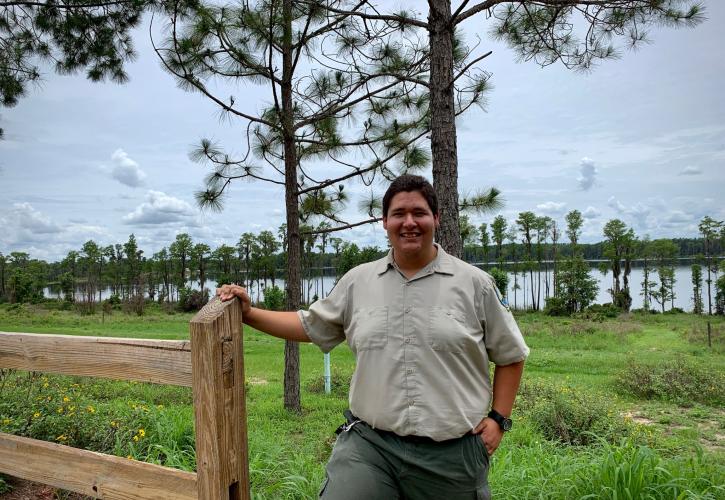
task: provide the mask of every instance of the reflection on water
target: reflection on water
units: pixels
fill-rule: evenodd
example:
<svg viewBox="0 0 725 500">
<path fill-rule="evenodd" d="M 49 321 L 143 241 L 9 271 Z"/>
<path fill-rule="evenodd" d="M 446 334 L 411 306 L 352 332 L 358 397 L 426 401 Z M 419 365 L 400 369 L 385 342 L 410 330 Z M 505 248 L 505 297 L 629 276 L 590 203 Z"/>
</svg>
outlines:
<svg viewBox="0 0 725 500">
<path fill-rule="evenodd" d="M 690 266 L 676 266 L 675 271 L 675 296 L 674 305 L 687 311 L 691 311 L 693 307 L 692 293 L 691 272 Z M 336 281 L 333 269 L 325 270 L 326 275 L 303 280 L 303 300 L 313 300 L 315 296 L 319 297 L 326 296 L 332 289 Z M 509 272 L 509 302 L 512 307 L 522 309 L 531 304 L 530 277 L 527 271 L 525 275 L 518 273 L 518 283 L 521 289 L 514 291 L 514 275 Z M 599 287 L 596 303 L 603 303 L 611 302 L 611 296 L 608 291 L 612 286 L 612 277 L 611 272 L 604 274 L 594 268 L 590 274 L 597 279 Z M 629 278 L 633 309 L 642 307 L 643 299 L 640 294 L 642 286 L 643 275 L 642 268 L 633 268 Z M 271 280 L 263 281 L 253 283 L 248 289 L 253 302 L 264 300 L 264 288 L 273 286 Z M 541 306 L 544 306 L 545 281 L 547 276 L 545 272 L 533 272 L 533 278 L 536 283 L 541 276 Z M 61 292 L 58 286 L 44 288 L 45 297 L 61 297 Z M 217 284 L 215 280 L 206 280 L 205 289 L 210 290 L 210 295 L 214 294 Z M 111 289 L 107 288 L 101 291 L 102 300 L 108 298 L 111 294 Z M 284 290 L 285 280 L 277 278 L 274 284 Z M 651 271 L 649 280 L 658 281 L 656 271 Z M 551 287 L 553 282 L 553 275 L 549 270 L 548 279 Z M 199 282 L 194 282 L 190 285 L 195 289 L 200 289 Z M 76 292 L 77 299 L 81 300 L 83 295 L 80 289 Z M 707 295 L 704 289 L 703 294 L 703 300 L 707 305 Z M 659 304 L 653 302 L 650 307 L 659 309 Z M 703 273 L 703 283 L 707 275 Z M 98 299 L 98 291 L 94 296 Z M 667 303 L 666 310 L 671 307 Z"/>
</svg>

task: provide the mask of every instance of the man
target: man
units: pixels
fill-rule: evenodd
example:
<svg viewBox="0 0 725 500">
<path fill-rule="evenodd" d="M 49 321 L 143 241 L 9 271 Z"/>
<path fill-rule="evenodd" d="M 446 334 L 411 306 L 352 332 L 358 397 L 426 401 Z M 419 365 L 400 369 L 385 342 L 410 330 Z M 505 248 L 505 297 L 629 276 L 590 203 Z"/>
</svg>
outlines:
<svg viewBox="0 0 725 500">
<path fill-rule="evenodd" d="M 481 499 L 490 497 L 487 481 L 489 458 L 499 445 L 504 432 L 512 427 L 510 417 L 528 349 L 514 320 L 489 274 L 447 254 L 433 240 L 439 220 L 438 203 L 431 184 L 420 176 L 404 175 L 394 180 L 383 198 L 383 221 L 392 249 L 383 259 L 356 267 L 341 278 L 329 296 L 312 304 L 309 311 L 275 312 L 253 308 L 243 288 L 228 284 L 217 291 L 223 301 L 237 295 L 242 300 L 244 322 L 257 329 L 288 340 L 315 342 L 325 353 L 346 340 L 357 360 L 350 389 L 350 407 L 330 459 L 320 497 L 329 500 L 422 499 Z M 489 377 L 489 360 L 496 364 L 492 389 Z"/>
</svg>

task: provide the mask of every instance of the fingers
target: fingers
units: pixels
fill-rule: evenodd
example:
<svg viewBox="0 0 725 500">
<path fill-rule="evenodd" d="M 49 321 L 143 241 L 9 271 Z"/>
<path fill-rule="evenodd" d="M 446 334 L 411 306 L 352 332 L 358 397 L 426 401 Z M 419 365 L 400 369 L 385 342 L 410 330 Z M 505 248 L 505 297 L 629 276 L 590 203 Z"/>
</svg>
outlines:
<svg viewBox="0 0 725 500">
<path fill-rule="evenodd" d="M 472 433 L 475 434 L 481 434 L 485 428 L 486 426 L 486 419 L 484 419 L 473 429 Z"/>
<path fill-rule="evenodd" d="M 235 297 L 239 297 L 243 302 L 247 296 L 246 291 L 243 287 L 236 285 L 228 285 L 223 285 L 216 290 L 216 294 L 222 301 L 226 301 L 231 299 Z"/>
</svg>

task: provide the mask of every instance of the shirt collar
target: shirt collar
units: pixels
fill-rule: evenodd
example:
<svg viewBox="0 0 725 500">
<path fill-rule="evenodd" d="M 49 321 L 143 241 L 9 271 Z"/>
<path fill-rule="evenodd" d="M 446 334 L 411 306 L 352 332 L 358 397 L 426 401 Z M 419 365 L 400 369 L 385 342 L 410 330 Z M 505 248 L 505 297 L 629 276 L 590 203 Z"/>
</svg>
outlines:
<svg viewBox="0 0 725 500">
<path fill-rule="evenodd" d="M 433 261 L 431 262 L 424 268 L 420 271 L 428 271 L 424 274 L 435 273 L 453 275 L 454 273 L 453 258 L 443 250 L 443 249 L 438 243 L 434 243 L 437 249 L 437 254 Z M 395 269 L 395 263 L 393 255 L 393 249 L 391 248 L 385 258 L 379 261 L 375 269 L 378 275 L 382 275 L 390 269 Z"/>
</svg>

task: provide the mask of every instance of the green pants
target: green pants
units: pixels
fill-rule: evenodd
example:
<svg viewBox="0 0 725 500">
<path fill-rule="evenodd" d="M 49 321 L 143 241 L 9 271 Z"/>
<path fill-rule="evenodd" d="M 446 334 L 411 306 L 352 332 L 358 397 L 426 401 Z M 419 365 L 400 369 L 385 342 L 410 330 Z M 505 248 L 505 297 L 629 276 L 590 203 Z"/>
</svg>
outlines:
<svg viewBox="0 0 725 500">
<path fill-rule="evenodd" d="M 439 443 L 428 439 L 399 437 L 392 433 L 376 431 L 362 421 L 339 435 L 326 469 L 326 477 L 320 492 L 320 498 L 327 500 L 388 500 L 401 499 L 488 500 L 490 496 L 487 480 L 489 457 L 480 436 L 472 434 Z"/>
</svg>

